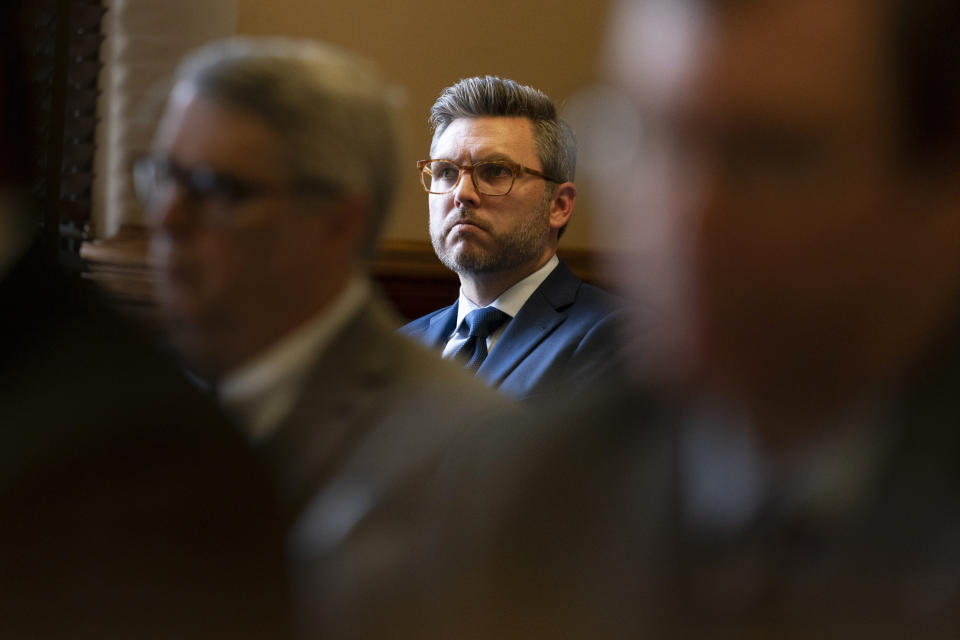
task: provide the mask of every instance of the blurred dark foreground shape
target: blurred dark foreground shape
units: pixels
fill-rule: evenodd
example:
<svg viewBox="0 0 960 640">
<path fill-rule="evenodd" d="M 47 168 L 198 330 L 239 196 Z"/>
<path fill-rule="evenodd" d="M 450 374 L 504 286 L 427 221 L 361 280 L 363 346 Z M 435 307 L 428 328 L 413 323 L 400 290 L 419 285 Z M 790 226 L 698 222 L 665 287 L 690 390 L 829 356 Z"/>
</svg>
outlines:
<svg viewBox="0 0 960 640">
<path fill-rule="evenodd" d="M 25 196 L 30 149 L 26 98 L 15 35 L 17 3 L 4 3 L 0 23 L 0 326 L 0 518 L 0 637 L 49 639 L 164 638 L 278 638 L 286 636 L 286 580 L 277 510 L 270 484 L 246 444 L 170 363 L 158 356 L 134 328 L 105 309 L 91 292 L 58 271 L 35 236 L 37 221 Z"/>
</svg>

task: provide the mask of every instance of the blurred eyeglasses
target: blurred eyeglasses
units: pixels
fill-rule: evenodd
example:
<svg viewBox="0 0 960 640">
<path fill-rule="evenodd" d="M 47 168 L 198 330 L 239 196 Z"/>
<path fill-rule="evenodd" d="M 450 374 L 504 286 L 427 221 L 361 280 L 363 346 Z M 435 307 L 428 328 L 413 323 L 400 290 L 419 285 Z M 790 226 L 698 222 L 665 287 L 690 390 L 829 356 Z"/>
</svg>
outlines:
<svg viewBox="0 0 960 640">
<path fill-rule="evenodd" d="M 148 154 L 137 157 L 133 164 L 134 183 L 138 198 L 148 208 L 155 205 L 160 195 L 176 184 L 193 201 L 224 207 L 233 207 L 253 199 L 299 195 L 332 196 L 340 190 L 330 183 L 313 179 L 303 180 L 285 185 L 273 185 L 243 178 L 229 173 L 216 171 L 204 166 L 186 167 L 162 155 Z"/>
<path fill-rule="evenodd" d="M 456 188 L 465 172 L 470 172 L 473 185 L 479 194 L 490 196 L 503 196 L 510 192 L 518 176 L 525 173 L 539 177 L 551 182 L 559 183 L 564 181 L 546 175 L 540 172 L 506 160 L 486 161 L 478 162 L 471 165 L 460 165 L 450 160 L 438 159 L 419 160 L 417 164 L 420 175 L 420 180 L 426 192 L 433 194 L 448 194 Z"/>
</svg>

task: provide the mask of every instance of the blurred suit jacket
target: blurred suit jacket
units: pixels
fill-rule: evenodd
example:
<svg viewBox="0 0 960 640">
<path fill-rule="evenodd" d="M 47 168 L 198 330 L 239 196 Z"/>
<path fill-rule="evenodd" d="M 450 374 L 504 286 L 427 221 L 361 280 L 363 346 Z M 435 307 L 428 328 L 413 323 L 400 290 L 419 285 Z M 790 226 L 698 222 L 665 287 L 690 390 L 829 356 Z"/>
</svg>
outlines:
<svg viewBox="0 0 960 640">
<path fill-rule="evenodd" d="M 615 297 L 596 287 L 584 283 L 561 261 L 509 322 L 495 346 L 477 372 L 477 377 L 509 396 L 525 401 L 554 400 L 566 393 L 582 391 L 619 377 L 622 351 L 617 327 L 620 305 Z M 401 328 L 401 333 L 441 352 L 456 327 L 458 303 L 417 319 Z"/>
<path fill-rule="evenodd" d="M 687 409 L 629 387 L 577 407 L 567 407 L 535 425 L 487 430 L 458 450 L 443 480 L 435 548 L 410 588 L 405 609 L 387 611 L 392 637 L 525 638 L 956 638 L 960 626 L 960 341 L 945 345 L 879 412 L 873 432 L 888 442 L 854 501 L 830 516 L 806 509 L 760 509 L 752 521 L 726 531 L 705 528 L 692 519 L 686 491 L 690 460 L 684 434 L 693 419 Z"/>
<path fill-rule="evenodd" d="M 0 363 L 0 636 L 6 638 L 282 638 L 287 604 L 280 523 L 268 478 L 245 443 L 164 357 L 158 356 L 131 325 L 104 309 L 92 293 L 48 267 L 32 249 L 0 278 L 0 325 L 3 334 Z"/>
<path fill-rule="evenodd" d="M 274 468 L 290 526 L 287 543 L 306 635 L 318 630 L 332 638 L 337 624 L 349 636 L 351 614 L 364 615 L 362 602 L 389 594 L 389 579 L 421 549 L 420 525 L 433 516 L 424 510 L 422 498 L 448 448 L 466 433 L 469 426 L 491 415 L 512 414 L 517 410 L 509 402 L 468 375 L 464 370 L 396 333 L 398 318 L 377 292 L 326 348 L 311 369 L 293 411 L 262 445 Z"/>
</svg>

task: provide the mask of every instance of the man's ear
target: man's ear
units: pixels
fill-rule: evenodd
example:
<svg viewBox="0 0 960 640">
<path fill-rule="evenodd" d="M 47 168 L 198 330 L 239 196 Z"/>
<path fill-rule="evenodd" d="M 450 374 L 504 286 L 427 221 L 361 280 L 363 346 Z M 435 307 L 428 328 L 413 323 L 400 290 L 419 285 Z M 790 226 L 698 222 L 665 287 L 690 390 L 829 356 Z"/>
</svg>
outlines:
<svg viewBox="0 0 960 640">
<path fill-rule="evenodd" d="M 572 214 L 577 194 L 575 185 L 571 182 L 566 182 L 559 185 L 556 189 L 551 201 L 550 214 L 550 225 L 551 229 L 559 230 L 567 224 Z"/>
</svg>

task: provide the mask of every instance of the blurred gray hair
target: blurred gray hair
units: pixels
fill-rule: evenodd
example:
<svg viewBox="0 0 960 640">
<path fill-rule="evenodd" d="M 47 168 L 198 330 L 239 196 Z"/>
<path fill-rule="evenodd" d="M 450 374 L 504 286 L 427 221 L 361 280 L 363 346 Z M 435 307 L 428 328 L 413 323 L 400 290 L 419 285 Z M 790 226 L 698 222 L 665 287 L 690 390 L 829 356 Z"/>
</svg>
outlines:
<svg viewBox="0 0 960 640">
<path fill-rule="evenodd" d="M 373 216 L 366 250 L 372 250 L 389 209 L 397 185 L 398 165 L 393 92 L 382 80 L 372 63 L 335 48 L 315 41 L 286 38 L 231 38 L 204 46 L 186 58 L 176 74 L 174 91 L 190 88 L 203 97 L 248 111 L 262 119 L 276 134 L 295 178 L 301 180 L 317 179 L 369 198 Z"/>
</svg>

